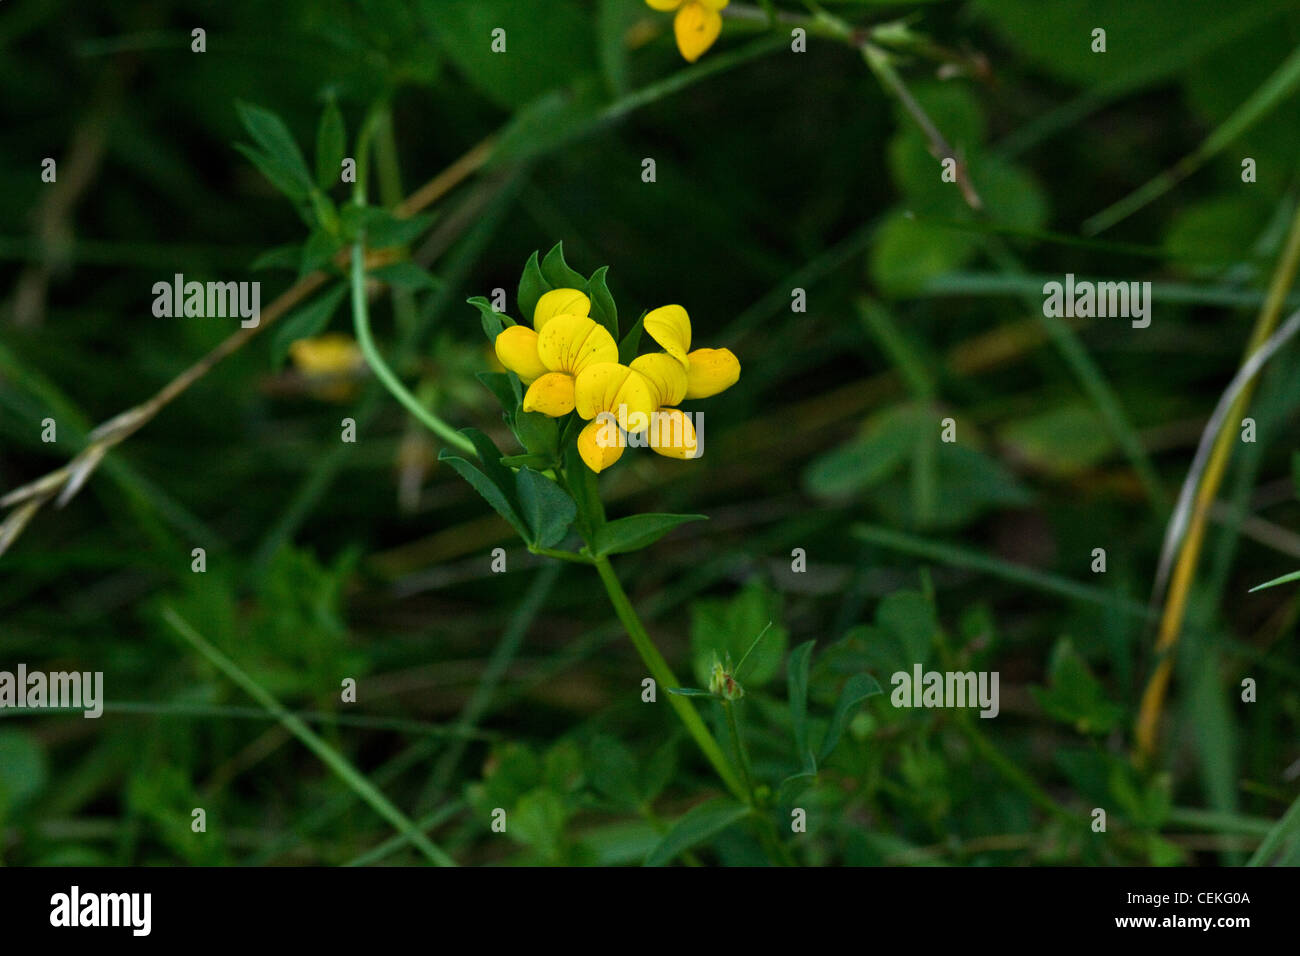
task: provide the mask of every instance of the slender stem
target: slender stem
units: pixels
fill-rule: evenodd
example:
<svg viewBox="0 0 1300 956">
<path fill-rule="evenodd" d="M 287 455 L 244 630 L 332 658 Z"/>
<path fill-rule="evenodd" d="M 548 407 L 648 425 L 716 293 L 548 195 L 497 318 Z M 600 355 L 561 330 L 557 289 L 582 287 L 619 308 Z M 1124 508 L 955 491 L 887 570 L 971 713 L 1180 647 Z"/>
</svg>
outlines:
<svg viewBox="0 0 1300 956">
<path fill-rule="evenodd" d="M 735 750 L 740 766 L 742 778 L 751 803 L 756 803 L 748 757 L 741 739 L 732 701 L 723 699 L 721 703 L 726 716 L 734 750 Z"/>
<path fill-rule="evenodd" d="M 641 657 L 659 686 L 664 689 L 680 686 L 680 683 L 646 631 L 607 558 L 602 555 L 594 559 L 594 564 L 616 613 Z M 745 803 L 751 803 L 750 794 L 688 697 L 669 694 L 668 700 L 699 747 L 716 771 L 730 792 Z"/>
<path fill-rule="evenodd" d="M 472 454 L 477 454 L 473 443 L 421 403 L 400 381 L 378 352 L 370 330 L 365 284 L 364 231 L 352 246 L 350 277 L 355 336 L 368 364 L 378 379 L 398 401 L 422 423 L 446 442 Z M 361 172 L 359 160 L 357 181 L 354 188 L 353 201 L 356 206 L 365 206 L 365 180 Z M 359 157 L 368 153 L 365 147 L 369 137 L 363 134 L 361 146 L 358 150 Z"/>
<path fill-rule="evenodd" d="M 473 443 L 420 403 L 398 379 L 377 351 L 370 331 L 365 288 L 364 248 L 362 242 L 356 242 L 352 250 L 351 279 L 352 304 L 356 339 L 372 371 L 389 392 L 422 423 L 445 441 L 471 454 L 476 454 Z"/>
</svg>

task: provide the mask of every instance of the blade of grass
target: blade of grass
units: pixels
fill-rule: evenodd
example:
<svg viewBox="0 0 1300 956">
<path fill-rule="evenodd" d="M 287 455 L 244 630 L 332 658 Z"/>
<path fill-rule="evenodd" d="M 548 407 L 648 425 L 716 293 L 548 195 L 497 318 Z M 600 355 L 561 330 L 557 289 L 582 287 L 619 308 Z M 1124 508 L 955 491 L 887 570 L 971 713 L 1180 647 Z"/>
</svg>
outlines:
<svg viewBox="0 0 1300 956">
<path fill-rule="evenodd" d="M 454 860 L 424 836 L 420 830 L 341 754 L 314 732 L 299 718 L 289 711 L 232 660 L 200 635 L 176 610 L 168 606 L 163 608 L 163 618 L 173 629 L 208 661 L 235 683 L 277 719 L 365 802 L 413 843 L 436 866 L 455 866 Z"/>
<path fill-rule="evenodd" d="M 1122 199 L 1085 221 L 1081 230 L 1088 235 L 1095 235 L 1113 226 L 1164 194 L 1244 133 L 1300 87 L 1300 47 L 1297 47 L 1285 61 L 1221 124 L 1190 154 Z"/>
<path fill-rule="evenodd" d="M 1263 866 L 1279 852 L 1287 842 L 1300 836 L 1300 798 L 1297 798 L 1278 822 L 1271 828 L 1246 865 L 1252 867 Z"/>
<path fill-rule="evenodd" d="M 1215 411 L 1180 494 L 1180 503 L 1171 520 L 1158 570 L 1154 594 L 1158 596 L 1163 586 L 1163 575 L 1176 546 L 1178 551 L 1162 613 L 1155 646 L 1159 660 L 1143 694 L 1135 731 L 1134 760 L 1143 764 L 1154 754 L 1163 702 L 1172 672 L 1173 654 L 1182 626 L 1212 505 L 1215 500 L 1235 442 L 1235 431 L 1229 423 L 1239 420 L 1254 391 L 1254 375 L 1267 356 L 1256 363 L 1252 360 L 1269 346 L 1287 294 L 1300 267 L 1300 209 L 1297 209 L 1292 228 L 1269 286 L 1267 300 L 1259 316 L 1246 349 L 1242 372 L 1254 364 L 1254 371 L 1243 377 L 1240 372 L 1229 387 L 1230 403 Z M 1300 311 L 1287 324 L 1300 320 Z M 1214 434 L 1212 449 L 1207 440 Z"/>
<path fill-rule="evenodd" d="M 1045 592 L 1118 610 L 1133 618 L 1148 619 L 1155 615 L 1142 604 L 1095 587 L 1078 583 L 1067 578 L 995 558 L 974 550 L 934 541 L 876 526 L 858 524 L 851 529 L 854 537 L 894 550 L 930 559 L 952 566 L 989 574 Z"/>
</svg>

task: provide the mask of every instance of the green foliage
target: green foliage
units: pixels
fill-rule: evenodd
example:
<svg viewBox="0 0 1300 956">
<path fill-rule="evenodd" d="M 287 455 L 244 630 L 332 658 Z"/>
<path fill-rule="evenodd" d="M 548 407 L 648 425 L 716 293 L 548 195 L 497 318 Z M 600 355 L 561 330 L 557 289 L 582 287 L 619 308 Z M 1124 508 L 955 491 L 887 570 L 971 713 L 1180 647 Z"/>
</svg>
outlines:
<svg viewBox="0 0 1300 956">
<path fill-rule="evenodd" d="M 1240 362 L 1296 215 L 1297 9 L 1284 0 L 1095 0 L 952 0 L 942 3 L 825 0 L 820 21 L 868 31 L 901 86 L 881 82 L 846 43 L 810 29 L 808 56 L 789 56 L 789 30 L 730 15 L 714 48 L 688 66 L 675 49 L 670 18 L 635 0 L 297 0 L 168 5 L 165 22 L 143 26 L 133 5 L 48 2 L 10 19 L 0 247 L 14 267 L 0 337 L 0 496 L 67 464 L 99 423 L 145 402 L 184 369 L 201 370 L 106 455 L 75 498 L 34 512 L 0 508 L 5 665 L 106 672 L 106 716 L 8 711 L 0 724 L 0 841 L 6 865 L 304 865 L 427 863 L 382 800 L 463 865 L 901 865 L 1284 865 L 1300 859 L 1300 805 L 1288 776 L 1299 726 L 1292 618 L 1300 366 L 1290 346 L 1269 363 L 1249 404 L 1259 441 L 1235 443 L 1202 540 L 1152 760 L 1135 770 L 1133 729 L 1155 661 L 1150 575 L 1201 428 Z M 646 310 L 675 301 L 690 310 L 696 347 L 732 348 L 744 368 L 736 386 L 704 401 L 706 456 L 677 462 L 634 448 L 597 476 L 575 449 L 584 419 L 523 412 L 524 382 L 493 364 L 495 339 L 559 285 L 582 289 L 625 364 L 658 346 L 643 332 Z M 370 375 L 331 397 L 281 367 L 292 341 L 349 328 L 346 263 L 361 239 L 374 349 L 447 434 L 430 433 Z M 329 278 L 268 329 L 202 361 L 239 329 L 229 316 L 152 317 L 148 292 L 158 280 L 261 281 L 262 311 L 305 274 Z M 1041 287 L 1066 275 L 1155 285 L 1152 327 L 1134 330 L 1124 317 L 1048 320 Z M 1001 713 L 893 706 L 889 676 L 915 668 L 1001 674 Z M 649 667 L 621 632 L 591 563 L 612 572 L 671 673 L 643 700 Z M 214 660 L 224 659 L 302 722 L 292 730 Z M 209 54 L 185 54 L 188 22 L 209 29 Z M 340 178 L 343 158 L 359 161 L 365 205 Z M 703 733 L 740 778 L 731 788 L 699 742 Z M 744 696 L 708 691 L 715 658 Z M 175 617 L 191 624 L 218 657 L 177 636 Z M 944 143 L 960 160 L 964 183 L 944 179 Z M 792 808 L 808 810 L 808 833 L 789 834 Z M 786 18 L 808 17 L 806 4 L 773 0 Z M 45 153 L 58 160 L 57 182 L 38 180 Z M 208 809 L 207 834 L 190 830 L 193 807 Z M 1107 809 L 1107 833 L 1089 829 L 1092 808 Z"/>
</svg>

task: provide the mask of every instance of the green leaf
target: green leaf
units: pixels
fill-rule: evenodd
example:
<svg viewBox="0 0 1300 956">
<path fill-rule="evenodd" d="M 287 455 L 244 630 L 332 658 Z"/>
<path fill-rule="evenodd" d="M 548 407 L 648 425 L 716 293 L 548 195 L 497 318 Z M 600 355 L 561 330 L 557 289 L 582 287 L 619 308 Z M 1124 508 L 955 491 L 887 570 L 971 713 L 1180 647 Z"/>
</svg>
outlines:
<svg viewBox="0 0 1300 956">
<path fill-rule="evenodd" d="M 516 473 L 517 494 L 522 513 L 533 533 L 531 540 L 538 547 L 549 548 L 559 543 L 576 517 L 576 506 L 572 499 L 556 482 L 529 468 L 523 468 Z"/>
<path fill-rule="evenodd" d="M 924 428 L 934 428 L 934 416 L 919 405 L 911 403 L 884 409 L 868 419 L 860 436 L 814 460 L 805 471 L 803 478 L 805 488 L 815 497 L 829 499 L 843 498 L 872 487 L 903 467 Z"/>
<path fill-rule="evenodd" d="M 849 718 L 857 705 L 868 698 L 883 692 L 875 678 L 866 674 L 852 676 L 847 682 L 841 692 L 818 754 L 818 763 L 824 764 L 836 747 Z"/>
<path fill-rule="evenodd" d="M 815 773 L 817 765 L 808 743 L 807 710 L 808 683 L 811 657 L 816 641 L 810 640 L 800 645 L 790 653 L 787 666 L 788 700 L 796 754 L 806 773 Z"/>
<path fill-rule="evenodd" d="M 575 444 L 567 444 L 565 455 L 565 474 L 570 493 L 574 498 L 578 511 L 576 522 L 580 533 L 585 541 L 589 543 L 593 542 L 598 531 L 605 523 L 604 509 L 599 495 L 597 475 L 586 466 Z"/>
<path fill-rule="evenodd" d="M 485 335 L 491 342 L 495 342 L 496 337 L 508 325 L 518 324 L 507 315 L 496 311 L 485 297 L 477 296 L 468 299 L 467 303 L 475 307 L 480 313 L 481 324 Z"/>
<path fill-rule="evenodd" d="M 1048 715 L 1072 726 L 1081 734 L 1105 734 L 1114 728 L 1123 717 L 1123 708 L 1107 699 L 1104 689 L 1080 654 L 1076 651 L 1068 638 L 1061 638 L 1054 647 L 1049 667 L 1049 688 L 1032 687 L 1031 692 Z"/>
<path fill-rule="evenodd" d="M 501 457 L 501 463 L 512 468 L 528 467 L 537 470 L 543 470 L 549 468 L 553 462 L 546 456 L 528 453 L 515 455 Z"/>
<path fill-rule="evenodd" d="M 323 112 L 317 129 L 316 150 L 316 182 L 320 189 L 328 191 L 341 181 L 341 166 L 346 147 L 346 136 L 344 120 L 335 100 L 331 97 Z"/>
<path fill-rule="evenodd" d="M 253 271 L 276 269 L 297 270 L 301 261 L 302 247 L 298 244 L 285 244 L 265 251 L 256 257 L 249 267 Z"/>
<path fill-rule="evenodd" d="M 679 688 L 668 688 L 668 692 L 677 696 L 690 697 L 705 697 L 721 699 L 720 695 L 708 690 L 699 688 L 677 687 Z"/>
<path fill-rule="evenodd" d="M 524 541 L 531 541 L 531 535 L 528 529 L 500 488 L 481 471 L 465 459 L 449 454 L 444 450 L 439 456 L 439 461 L 446 461 L 463 478 L 504 518 L 511 524 Z"/>
<path fill-rule="evenodd" d="M 875 618 L 877 626 L 886 634 L 898 650 L 894 670 L 906 670 L 916 663 L 925 663 L 929 657 L 934 638 L 938 632 L 939 626 L 932 603 L 918 591 L 902 590 L 887 595 L 877 607 Z"/>
<path fill-rule="evenodd" d="M 647 547 L 683 523 L 708 519 L 703 515 L 684 515 L 650 513 L 626 517 L 605 523 L 597 532 L 592 546 L 597 555 L 606 555 L 626 553 Z"/>
<path fill-rule="evenodd" d="M 544 277 L 540 268 L 538 251 L 534 251 L 527 262 L 520 280 L 517 297 L 521 318 L 530 323 L 541 295 L 553 288 Z"/>
<path fill-rule="evenodd" d="M 636 358 L 643 329 L 644 316 L 648 313 L 643 312 L 640 318 L 619 343 L 619 363 L 630 366 L 631 361 Z"/>
<path fill-rule="evenodd" d="M 494 396 L 500 404 L 508 422 L 512 419 L 519 400 L 514 393 L 509 374 L 496 372 L 477 372 L 476 377 Z"/>
<path fill-rule="evenodd" d="M 310 302 L 294 311 L 275 328 L 271 345 L 271 356 L 273 368 L 280 366 L 287 356 L 291 344 L 297 340 L 316 336 L 323 330 L 348 291 L 348 286 L 340 284 L 320 294 Z"/>
<path fill-rule="evenodd" d="M 299 274 L 300 278 L 328 265 L 343 245 L 340 238 L 322 229 L 314 229 L 303 247 Z"/>
<path fill-rule="evenodd" d="M 645 866 L 661 866 L 670 862 L 681 853 L 708 841 L 749 815 L 751 808 L 727 798 L 717 798 L 696 806 L 678 819 L 646 858 Z"/>
<path fill-rule="evenodd" d="M 430 275 L 428 271 L 410 261 L 402 261 L 368 270 L 368 276 L 383 282 L 395 288 L 416 291 L 436 290 L 441 287 L 441 283 Z"/>
<path fill-rule="evenodd" d="M 541 787 L 522 796 L 510 815 L 507 831 L 514 839 L 536 850 L 549 862 L 557 862 L 561 859 L 562 841 L 567 815 L 563 802 L 559 796 L 549 788 Z"/>
<path fill-rule="evenodd" d="M 428 213 L 406 217 L 397 217 L 391 211 L 376 207 L 359 207 L 349 204 L 343 210 L 343 225 L 349 236 L 355 238 L 363 232 L 367 247 L 371 249 L 384 249 L 409 244 L 426 232 L 437 218 L 437 213 Z"/>
<path fill-rule="evenodd" d="M 517 511 L 519 503 L 515 496 L 515 475 L 510 468 L 503 464 L 501 453 L 489 437 L 477 428 L 463 428 L 459 432 L 470 440 L 478 453 L 480 470 L 501 490 L 503 495 Z"/>
<path fill-rule="evenodd" d="M 310 191 L 310 186 L 304 186 L 296 174 L 279 162 L 259 150 L 242 143 L 235 143 L 234 148 L 243 155 L 261 172 L 277 191 L 296 202 L 306 201 Z"/>
<path fill-rule="evenodd" d="M 1278 577 L 1256 586 L 1250 589 L 1248 593 L 1251 593 L 1297 580 L 1300 580 L 1300 571 L 1296 571 Z"/>
<path fill-rule="evenodd" d="M 585 290 L 587 286 L 587 279 L 569 266 L 566 261 L 563 252 L 563 243 L 558 241 L 547 254 L 541 262 L 540 269 L 543 276 L 552 289 L 561 288 L 568 288 L 580 290 Z"/>
<path fill-rule="evenodd" d="M 526 412 L 520 411 L 514 417 L 514 428 L 516 437 L 525 450 L 531 453 L 545 455 L 551 460 L 555 459 L 558 453 L 558 426 L 557 421 L 539 412 Z"/>
<path fill-rule="evenodd" d="M 314 182 L 303 156 L 289 129 L 277 115 L 270 111 L 252 104 L 237 102 L 236 109 L 241 122 L 263 154 L 264 159 L 281 171 L 296 187 L 298 196 L 305 196 L 312 189 Z"/>
<path fill-rule="evenodd" d="M 606 283 L 608 266 L 603 266 L 596 270 L 586 284 L 587 292 L 592 304 L 591 317 L 609 330 L 615 341 L 619 338 L 617 307 Z"/>
</svg>

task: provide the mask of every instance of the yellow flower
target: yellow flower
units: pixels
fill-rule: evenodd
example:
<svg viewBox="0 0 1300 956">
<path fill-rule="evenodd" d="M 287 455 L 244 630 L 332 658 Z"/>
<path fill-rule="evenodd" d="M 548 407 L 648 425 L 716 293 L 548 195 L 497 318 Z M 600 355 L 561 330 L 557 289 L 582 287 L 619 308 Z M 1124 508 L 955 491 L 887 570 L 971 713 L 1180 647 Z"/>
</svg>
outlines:
<svg viewBox="0 0 1300 956">
<path fill-rule="evenodd" d="M 528 387 L 522 405 L 524 412 L 538 411 L 550 417 L 563 417 L 575 408 L 575 379 L 587 368 L 598 364 L 617 363 L 619 348 L 608 330 L 589 317 L 590 301 L 586 295 L 575 289 L 556 289 L 544 294 L 535 307 L 532 330 L 519 324 L 505 329 L 495 339 L 496 354 L 504 366 L 517 374 Z"/>
<path fill-rule="evenodd" d="M 311 382 L 313 395 L 330 400 L 345 400 L 354 393 L 354 383 L 348 380 L 365 366 L 365 359 L 354 340 L 346 334 L 334 332 L 316 337 L 296 340 L 289 346 L 289 355 L 296 368 Z"/>
<path fill-rule="evenodd" d="M 738 381 L 740 374 L 740 365 L 735 355 L 728 349 L 702 349 L 690 350 L 692 334 L 690 319 L 685 309 L 678 305 L 669 305 L 655 309 L 645 316 L 643 328 L 667 353 L 679 362 L 685 371 L 687 383 L 684 395 L 686 399 L 707 398 L 722 392 Z"/>
<path fill-rule="evenodd" d="M 719 11 L 728 5 L 729 0 L 646 0 L 647 4 L 655 10 L 667 12 L 675 10 L 674 31 L 679 51 L 687 61 L 694 62 L 715 42 L 722 29 L 722 19 Z"/>
<path fill-rule="evenodd" d="M 618 461 L 625 445 L 624 432 L 638 433 L 647 429 L 657 406 L 652 384 L 642 375 L 616 362 L 591 364 L 577 376 L 575 388 L 576 409 L 580 417 L 589 422 L 578 435 L 577 444 L 580 455 L 591 470 L 598 473 Z"/>
<path fill-rule="evenodd" d="M 676 407 L 686 396 L 688 385 L 687 373 L 682 363 L 670 354 L 660 352 L 640 356 L 631 362 L 631 369 L 645 379 L 650 388 L 654 410 L 650 416 L 649 445 L 657 453 L 666 457 L 685 459 L 697 457 L 698 439 L 695 428 L 689 417 Z"/>
</svg>

